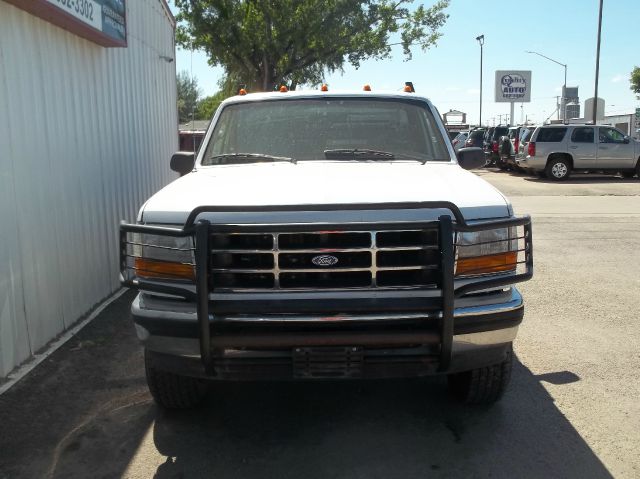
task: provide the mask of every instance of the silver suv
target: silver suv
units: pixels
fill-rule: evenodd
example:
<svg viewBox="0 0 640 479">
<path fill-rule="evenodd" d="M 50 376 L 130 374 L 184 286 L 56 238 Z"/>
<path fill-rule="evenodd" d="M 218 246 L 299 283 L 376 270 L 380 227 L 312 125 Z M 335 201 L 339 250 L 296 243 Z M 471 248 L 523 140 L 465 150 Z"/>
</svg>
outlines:
<svg viewBox="0 0 640 479">
<path fill-rule="evenodd" d="M 570 175 L 572 171 L 587 171 L 620 172 L 623 176 L 629 178 L 640 174 L 640 142 L 630 138 L 614 127 L 578 124 L 576 125 L 550 125 L 538 127 L 534 133 L 527 147 L 527 156 L 518 162 L 520 166 L 542 176 L 546 176 L 554 180 L 566 180 Z"/>
</svg>

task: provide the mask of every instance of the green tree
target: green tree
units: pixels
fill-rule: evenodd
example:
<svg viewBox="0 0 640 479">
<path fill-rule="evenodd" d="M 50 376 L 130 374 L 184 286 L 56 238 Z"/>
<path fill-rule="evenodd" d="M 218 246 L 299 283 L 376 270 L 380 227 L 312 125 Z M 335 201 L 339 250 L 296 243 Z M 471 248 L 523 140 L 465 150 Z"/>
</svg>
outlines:
<svg viewBox="0 0 640 479">
<path fill-rule="evenodd" d="M 198 86 L 196 79 L 189 76 L 188 72 L 183 71 L 177 74 L 177 98 L 179 122 L 183 123 L 192 119 L 192 115 L 195 111 L 201 94 L 201 90 Z"/>
<path fill-rule="evenodd" d="M 632 71 L 630 77 L 630 84 L 631 84 L 630 88 L 638 97 L 640 100 L 640 67 L 635 66 Z"/>
<path fill-rule="evenodd" d="M 230 95 L 221 90 L 214 94 L 203 98 L 199 101 L 197 105 L 195 118 L 201 120 L 210 120 L 213 116 L 220 103 Z"/>
<path fill-rule="evenodd" d="M 411 59 L 411 47 L 416 45 L 425 50 L 436 43 L 441 34 L 439 30 L 449 17 L 444 11 L 450 0 L 438 0 L 428 9 L 422 5 L 409 9 L 414 0 L 371 0 L 361 2 L 346 0 L 174 0 L 179 10 L 177 18 L 180 23 L 177 33 L 178 43 L 188 49 L 203 50 L 208 56 L 210 64 L 223 66 L 228 77 L 246 85 L 251 90 L 271 91 L 281 84 L 288 84 L 292 90 L 299 84 L 321 84 L 326 72 L 342 70 L 346 61 L 357 68 L 366 58 L 382 59 L 391 57 L 393 43 L 402 45 L 405 58 Z"/>
</svg>

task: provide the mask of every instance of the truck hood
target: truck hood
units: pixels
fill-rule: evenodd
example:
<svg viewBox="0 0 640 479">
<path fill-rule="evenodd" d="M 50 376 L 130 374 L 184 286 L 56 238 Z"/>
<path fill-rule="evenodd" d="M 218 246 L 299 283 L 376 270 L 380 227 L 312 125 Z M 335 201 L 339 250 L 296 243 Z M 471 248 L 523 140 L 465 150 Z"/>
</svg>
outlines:
<svg viewBox="0 0 640 479">
<path fill-rule="evenodd" d="M 184 224 L 190 212 L 199 206 L 245 206 L 249 209 L 254 206 L 366 204 L 441 201 L 448 201 L 458 206 L 466 220 L 474 220 L 507 217 L 511 215 L 511 206 L 499 191 L 476 175 L 452 163 L 385 162 L 308 161 L 295 163 L 281 162 L 203 167 L 176 180 L 151 197 L 140 211 L 139 220 L 145 223 L 168 224 Z M 213 221 L 260 222 L 318 221 L 317 215 L 305 211 L 303 220 L 299 211 L 296 218 L 287 218 L 281 213 L 244 214 L 237 213 L 214 214 Z M 383 220 L 379 211 L 371 219 L 360 214 L 358 220 Z M 346 220 L 332 215 L 334 221 Z M 427 219 L 423 212 L 417 219 Z M 433 215 L 444 213 L 433 210 Z M 404 214 L 403 220 L 411 220 Z"/>
</svg>

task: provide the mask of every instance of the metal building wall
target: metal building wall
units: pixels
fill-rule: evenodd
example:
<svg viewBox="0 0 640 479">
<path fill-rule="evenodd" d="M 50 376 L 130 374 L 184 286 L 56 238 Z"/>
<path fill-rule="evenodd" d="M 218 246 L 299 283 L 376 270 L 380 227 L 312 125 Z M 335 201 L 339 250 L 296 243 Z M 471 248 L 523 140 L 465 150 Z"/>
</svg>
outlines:
<svg viewBox="0 0 640 479">
<path fill-rule="evenodd" d="M 145 199 L 175 177 L 168 167 L 170 155 L 177 149 L 177 120 L 175 63 L 169 63 L 165 58 L 174 58 L 174 24 L 161 0 L 131 0 L 127 2 L 128 48 L 103 48 L 46 22 L 0 0 L 0 379 L 70 326 L 101 300 L 118 288 L 117 226 L 120 219 L 134 220 L 138 209 Z"/>
</svg>

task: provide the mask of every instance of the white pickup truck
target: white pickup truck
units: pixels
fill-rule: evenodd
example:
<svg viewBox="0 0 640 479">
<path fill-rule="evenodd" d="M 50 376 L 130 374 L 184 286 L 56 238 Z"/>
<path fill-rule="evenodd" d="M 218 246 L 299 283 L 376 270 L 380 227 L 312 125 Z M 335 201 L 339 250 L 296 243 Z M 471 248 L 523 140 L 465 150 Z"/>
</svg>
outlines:
<svg viewBox="0 0 640 479">
<path fill-rule="evenodd" d="M 243 93 L 223 102 L 215 114 L 198 155 L 177 152 L 170 163 L 182 176 L 150 198 L 140 210 L 137 223 L 120 225 L 120 265 L 123 285 L 140 290 L 131 307 L 137 334 L 144 347 L 148 385 L 155 400 L 167 409 L 196 406 L 213 380 L 343 379 L 405 377 L 447 374 L 452 393 L 470 403 L 490 403 L 500 398 L 510 377 L 513 341 L 524 313 L 523 299 L 513 284 L 531 278 L 533 271 L 531 224 L 529 217 L 515 217 L 507 199 L 492 186 L 468 170 L 485 164 L 481 148 L 463 148 L 454 153 L 439 114 L 429 100 L 412 92 L 306 92 Z"/>
</svg>

